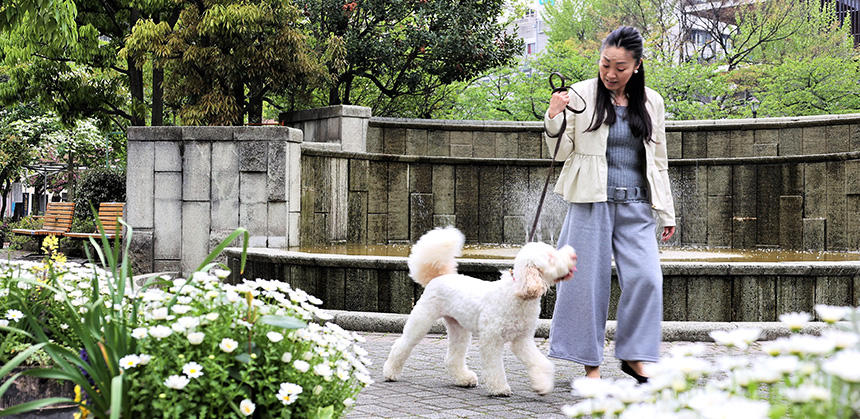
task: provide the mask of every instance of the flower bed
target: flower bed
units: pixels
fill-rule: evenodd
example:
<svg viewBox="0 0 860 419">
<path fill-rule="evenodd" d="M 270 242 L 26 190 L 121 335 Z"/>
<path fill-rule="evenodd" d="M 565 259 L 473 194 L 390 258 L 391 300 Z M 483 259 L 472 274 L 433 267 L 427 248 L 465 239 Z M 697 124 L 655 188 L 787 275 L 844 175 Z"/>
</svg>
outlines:
<svg viewBox="0 0 860 419">
<path fill-rule="evenodd" d="M 107 417 L 119 410 L 124 417 L 338 417 L 348 410 L 360 390 L 371 383 L 367 354 L 359 345 L 363 338 L 326 321 L 332 317 L 317 307 L 322 301 L 281 281 L 256 280 L 230 286 L 221 282 L 230 272 L 204 265 L 188 279 L 156 277 L 137 287 L 128 277 L 126 266 L 107 246 L 98 253 L 107 269 L 67 262 L 57 254 L 43 262 L 0 262 L 0 326 L 6 336 L 0 346 L 0 377 L 11 372 L 11 368 L 42 352 L 51 360 L 52 368 L 34 368 L 18 374 L 71 381 L 76 387 L 77 397 L 54 398 L 0 410 L 0 414 L 21 412 L 59 402 L 74 402 L 80 404 L 82 416 Z M 19 375 L 10 374 L 5 382 L 17 379 Z"/>
</svg>

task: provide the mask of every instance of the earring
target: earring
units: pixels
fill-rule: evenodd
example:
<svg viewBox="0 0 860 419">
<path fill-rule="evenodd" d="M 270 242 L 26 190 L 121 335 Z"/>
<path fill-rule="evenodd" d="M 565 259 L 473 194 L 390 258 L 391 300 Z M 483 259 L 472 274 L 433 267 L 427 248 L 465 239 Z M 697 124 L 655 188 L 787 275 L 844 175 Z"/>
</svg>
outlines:
<svg viewBox="0 0 860 419">
<path fill-rule="evenodd" d="M 634 72 L 634 74 L 638 74 L 638 69 L 635 69 Z"/>
</svg>

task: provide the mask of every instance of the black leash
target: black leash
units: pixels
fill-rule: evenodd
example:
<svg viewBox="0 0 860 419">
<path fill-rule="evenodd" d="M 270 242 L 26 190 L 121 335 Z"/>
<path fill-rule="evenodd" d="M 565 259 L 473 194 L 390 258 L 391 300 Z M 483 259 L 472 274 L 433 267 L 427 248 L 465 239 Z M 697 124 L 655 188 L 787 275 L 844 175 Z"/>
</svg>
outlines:
<svg viewBox="0 0 860 419">
<path fill-rule="evenodd" d="M 548 185 L 553 174 L 554 165 L 561 141 L 567 125 L 566 119 L 567 119 L 566 111 L 570 111 L 575 114 L 579 114 L 585 111 L 587 106 L 584 99 L 581 95 L 566 84 L 566 78 L 561 74 L 557 72 L 553 72 L 549 77 L 549 82 L 552 89 L 552 93 L 569 91 L 573 91 L 582 101 L 583 105 L 582 109 L 578 109 L 572 108 L 568 103 L 563 110 L 563 117 L 560 129 L 556 134 L 550 134 L 544 122 L 544 131 L 548 137 L 557 139 L 550 165 L 549 170 L 537 208 L 534 220 L 528 237 L 527 242 L 531 242 L 534 237 L 542 208 L 548 188 Z M 553 81 L 553 77 L 556 77 L 561 81 L 557 87 Z"/>
</svg>

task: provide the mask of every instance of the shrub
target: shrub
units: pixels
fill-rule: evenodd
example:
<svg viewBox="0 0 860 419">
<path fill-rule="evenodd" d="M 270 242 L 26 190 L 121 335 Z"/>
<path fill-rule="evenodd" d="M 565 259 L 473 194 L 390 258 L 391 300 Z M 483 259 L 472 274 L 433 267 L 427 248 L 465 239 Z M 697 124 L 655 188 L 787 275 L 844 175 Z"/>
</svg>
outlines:
<svg viewBox="0 0 860 419">
<path fill-rule="evenodd" d="M 124 202 L 126 198 L 126 177 L 124 169 L 111 167 L 97 167 L 89 169 L 82 174 L 75 187 L 74 193 L 75 207 L 75 218 L 82 220 L 91 220 L 95 217 L 90 206 L 97 211 L 100 202 Z"/>
<path fill-rule="evenodd" d="M 10 244 L 9 249 L 14 250 L 36 251 L 39 247 L 39 241 L 34 237 L 25 235 L 13 234 L 10 231 L 8 238 Z M 31 216 L 26 216 L 16 221 L 8 223 L 8 230 L 17 229 L 38 229 L 42 227 L 43 223 L 43 219 Z"/>
<path fill-rule="evenodd" d="M 357 346 L 363 339 L 330 323 L 318 324 L 332 317 L 317 307 L 321 301 L 280 281 L 254 280 L 231 286 L 220 282 L 230 273 L 207 264 L 241 232 L 248 233 L 241 229 L 223 241 L 189 279 L 151 279 L 142 287 L 135 286 L 127 274 L 127 261 L 119 261 L 110 248 L 95 249 L 106 262 L 106 269 L 65 262 L 58 253 L 40 265 L 32 262 L 0 262 L 0 308 L 7 321 L 1 328 L 28 338 L 34 344 L 20 355 L 43 348 L 55 366 L 48 370 L 29 370 L 23 374 L 71 380 L 83 391 L 87 411 L 81 412 L 102 418 L 121 410 L 121 417 L 241 417 L 253 413 L 257 417 L 339 417 L 352 405 L 355 394 L 371 382 L 365 350 Z M 50 403 L 77 401 L 59 398 L 0 412 L 0 414 L 19 413 Z M 17 356 L 0 368 L 9 370 L 22 360 Z"/>
<path fill-rule="evenodd" d="M 581 378 L 573 381 L 574 393 L 587 398 L 577 404 L 565 406 L 563 412 L 569 417 L 605 417 L 636 418 L 649 417 L 672 418 L 783 418 L 856 418 L 860 412 L 860 310 L 853 308 L 816 305 L 819 318 L 832 325 L 817 336 L 799 333 L 811 316 L 807 313 L 787 313 L 779 317 L 792 332 L 791 336 L 760 343 L 760 351 L 750 349 L 761 333 L 761 329 L 741 328 L 730 331 L 712 331 L 711 336 L 717 343 L 728 348 L 727 354 L 715 360 L 699 359 L 705 347 L 701 343 L 675 347 L 671 355 L 645 367 L 650 378 L 647 384 L 636 386 L 628 380 L 618 382 Z M 840 322 L 847 317 L 851 322 Z"/>
</svg>

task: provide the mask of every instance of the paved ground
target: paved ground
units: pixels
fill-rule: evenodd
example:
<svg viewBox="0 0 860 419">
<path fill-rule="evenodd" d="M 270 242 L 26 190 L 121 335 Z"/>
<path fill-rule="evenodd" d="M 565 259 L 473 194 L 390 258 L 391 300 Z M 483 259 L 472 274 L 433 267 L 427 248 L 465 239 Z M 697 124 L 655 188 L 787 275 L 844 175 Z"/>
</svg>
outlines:
<svg viewBox="0 0 860 419">
<path fill-rule="evenodd" d="M 361 333 L 368 341 L 361 346 L 368 351 L 373 362 L 371 369 L 372 377 L 376 382 L 361 392 L 358 397 L 354 408 L 346 418 L 400 418 L 411 417 L 444 418 L 476 417 L 487 418 L 562 418 L 561 409 L 563 405 L 573 403 L 578 399 L 571 394 L 570 379 L 584 375 L 584 370 L 579 364 L 553 359 L 556 369 L 556 388 L 550 395 L 540 396 L 531 391 L 524 365 L 507 349 L 505 361 L 508 380 L 513 392 L 513 396 L 503 398 L 489 397 L 485 389 L 481 387 L 466 389 L 452 385 L 443 366 L 447 345 L 446 335 L 429 335 L 416 347 L 405 366 L 401 382 L 384 382 L 381 370 L 391 345 L 399 335 L 392 333 L 366 333 Z M 605 361 L 602 371 L 604 377 L 623 377 L 634 380 L 620 372 L 618 362 L 614 357 L 614 342 L 607 342 L 605 350 Z M 479 357 L 474 339 L 466 363 L 481 377 Z M 726 349 L 709 342 L 704 358 L 711 358 L 726 353 Z M 686 344 L 686 342 L 663 342 L 662 347 L 663 353 L 667 353 L 672 346 Z M 537 339 L 538 346 L 545 354 L 548 349 L 548 340 Z"/>
</svg>

